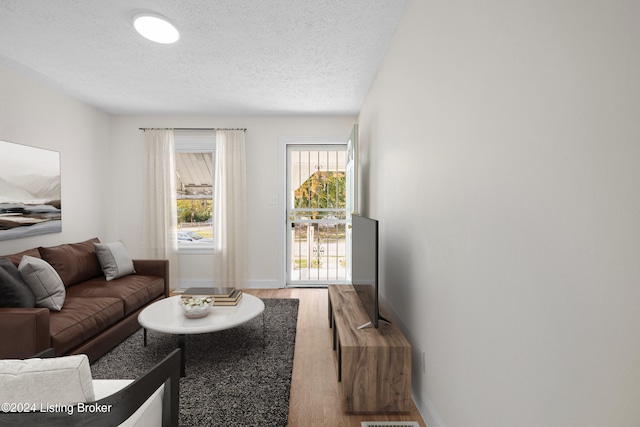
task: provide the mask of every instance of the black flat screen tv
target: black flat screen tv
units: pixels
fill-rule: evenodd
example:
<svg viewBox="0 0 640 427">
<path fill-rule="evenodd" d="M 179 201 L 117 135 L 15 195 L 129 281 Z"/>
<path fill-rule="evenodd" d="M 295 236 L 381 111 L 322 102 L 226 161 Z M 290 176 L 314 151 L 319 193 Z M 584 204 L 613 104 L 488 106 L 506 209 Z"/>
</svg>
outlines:
<svg viewBox="0 0 640 427">
<path fill-rule="evenodd" d="M 354 214 L 351 217 L 351 241 L 352 245 L 351 250 L 351 282 L 369 318 L 369 322 L 359 327 L 359 329 L 371 325 L 377 329 L 379 326 L 379 320 L 390 323 L 380 315 L 378 296 L 378 262 L 379 258 L 378 249 L 378 222 L 377 220 Z"/>
</svg>

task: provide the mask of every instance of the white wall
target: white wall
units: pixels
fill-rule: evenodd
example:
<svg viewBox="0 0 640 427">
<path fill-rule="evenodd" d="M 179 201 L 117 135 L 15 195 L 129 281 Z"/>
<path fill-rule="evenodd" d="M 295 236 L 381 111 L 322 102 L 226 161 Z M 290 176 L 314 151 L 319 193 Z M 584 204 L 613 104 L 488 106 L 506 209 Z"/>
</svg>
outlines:
<svg viewBox="0 0 640 427">
<path fill-rule="evenodd" d="M 61 163 L 62 217 L 62 232 L 12 240 L 0 241 L 0 254 L 8 254 L 39 246 L 48 246 L 85 240 L 94 237 L 103 237 L 107 218 L 105 212 L 106 205 L 105 192 L 110 183 L 104 178 L 108 163 L 108 147 L 110 131 L 110 116 L 47 87 L 29 77 L 23 76 L 0 65 L 0 140 L 53 150 L 60 152 Z"/>
<path fill-rule="evenodd" d="M 357 118 L 353 117 L 289 117 L 267 116 L 241 117 L 167 116 L 116 116 L 113 120 L 111 148 L 116 167 L 113 173 L 115 195 L 110 217 L 114 219 L 110 224 L 109 235 L 113 238 L 123 239 L 133 256 L 141 256 L 142 190 L 144 159 L 144 133 L 138 129 L 144 127 L 216 127 L 247 128 L 245 137 L 246 145 L 249 250 L 249 287 L 279 287 L 283 285 L 280 279 L 280 225 L 284 220 L 284 208 L 281 204 L 271 205 L 269 199 L 280 196 L 281 184 L 279 170 L 279 137 L 347 137 Z M 206 283 L 212 279 L 211 255 L 182 255 L 180 263 L 180 276 L 185 283 L 194 285 Z"/>
<path fill-rule="evenodd" d="M 525 1 L 440 2 L 411 0 L 378 76 L 359 117 L 364 168 L 363 173 L 368 180 L 363 211 L 381 220 L 384 298 L 393 306 L 414 347 L 414 360 L 425 351 L 426 373 L 418 359 L 414 365 L 414 387 L 429 427 L 596 426 L 637 427 L 640 423 L 640 196 L 640 3 L 635 0 Z"/>
</svg>

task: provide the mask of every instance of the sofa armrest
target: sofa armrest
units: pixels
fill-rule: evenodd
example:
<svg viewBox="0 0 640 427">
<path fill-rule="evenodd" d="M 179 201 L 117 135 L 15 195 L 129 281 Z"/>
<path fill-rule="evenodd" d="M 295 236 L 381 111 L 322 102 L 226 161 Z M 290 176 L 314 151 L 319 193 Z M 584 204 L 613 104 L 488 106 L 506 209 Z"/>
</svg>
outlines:
<svg viewBox="0 0 640 427">
<path fill-rule="evenodd" d="M 133 260 L 134 267 L 136 274 L 160 277 L 164 279 L 165 291 L 165 295 L 166 297 L 170 296 L 170 290 L 169 261 L 167 260 L 145 259 L 147 260 Z"/>
<path fill-rule="evenodd" d="M 0 359 L 15 358 L 26 358 L 32 355 L 43 351 L 51 347 L 50 338 L 49 308 L 0 308 L 0 334 L 3 338 L 0 342 Z"/>
</svg>

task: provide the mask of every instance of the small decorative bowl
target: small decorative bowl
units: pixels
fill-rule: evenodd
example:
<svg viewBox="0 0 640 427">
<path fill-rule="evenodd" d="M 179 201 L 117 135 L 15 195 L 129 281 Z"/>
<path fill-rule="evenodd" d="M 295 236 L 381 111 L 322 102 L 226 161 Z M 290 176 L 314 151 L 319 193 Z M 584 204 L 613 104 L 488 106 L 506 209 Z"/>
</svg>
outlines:
<svg viewBox="0 0 640 427">
<path fill-rule="evenodd" d="M 208 315 L 213 303 L 213 297 L 207 296 L 182 296 L 180 299 L 180 305 L 184 313 L 185 317 L 192 319 L 200 318 L 204 317 Z"/>
</svg>

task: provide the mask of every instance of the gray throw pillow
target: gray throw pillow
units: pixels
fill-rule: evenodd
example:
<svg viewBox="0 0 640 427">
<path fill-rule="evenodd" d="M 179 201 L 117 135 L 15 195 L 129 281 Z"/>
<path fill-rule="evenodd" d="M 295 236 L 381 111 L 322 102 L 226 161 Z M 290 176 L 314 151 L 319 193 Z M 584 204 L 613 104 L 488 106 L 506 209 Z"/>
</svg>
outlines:
<svg viewBox="0 0 640 427">
<path fill-rule="evenodd" d="M 35 307 L 35 296 L 23 279 L 17 267 L 8 259 L 4 258 L 0 258 L 0 307 L 15 308 L 31 308 Z"/>
<path fill-rule="evenodd" d="M 135 273 L 133 262 L 127 253 L 125 246 L 122 242 L 116 242 L 112 243 L 93 243 L 102 269 L 107 281 L 109 281 L 128 275 Z"/>
<path fill-rule="evenodd" d="M 37 307 L 41 307 L 48 308 L 55 311 L 60 311 L 64 303 L 66 295 L 66 290 L 61 278 L 52 266 L 42 259 L 29 256 L 24 256 L 19 264 L 18 269 L 25 282 L 29 285 L 35 297 Z"/>
</svg>

